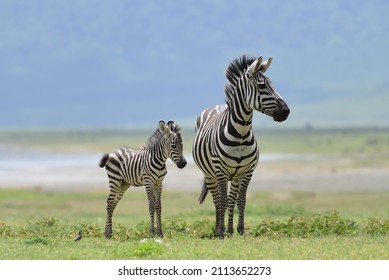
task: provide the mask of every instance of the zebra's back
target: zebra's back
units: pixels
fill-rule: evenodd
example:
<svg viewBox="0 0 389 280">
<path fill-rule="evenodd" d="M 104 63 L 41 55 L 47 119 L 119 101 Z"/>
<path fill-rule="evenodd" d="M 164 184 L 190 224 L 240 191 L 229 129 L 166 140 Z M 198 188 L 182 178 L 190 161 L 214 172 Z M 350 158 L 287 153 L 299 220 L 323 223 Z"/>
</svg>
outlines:
<svg viewBox="0 0 389 280">
<path fill-rule="evenodd" d="M 108 155 L 108 158 L 105 165 L 109 179 L 114 179 L 131 186 L 145 186 L 145 179 L 149 179 L 153 182 L 163 180 L 163 178 L 166 173 L 166 167 L 158 170 L 153 170 L 150 166 L 150 152 L 147 150 L 139 149 L 121 148 Z"/>
<path fill-rule="evenodd" d="M 198 117 L 196 121 L 196 122 L 195 130 L 197 131 L 200 127 L 204 126 L 207 122 L 217 115 L 219 114 L 227 108 L 227 106 L 226 104 L 222 104 L 220 105 L 216 105 L 208 108 L 203 111 Z"/>
</svg>

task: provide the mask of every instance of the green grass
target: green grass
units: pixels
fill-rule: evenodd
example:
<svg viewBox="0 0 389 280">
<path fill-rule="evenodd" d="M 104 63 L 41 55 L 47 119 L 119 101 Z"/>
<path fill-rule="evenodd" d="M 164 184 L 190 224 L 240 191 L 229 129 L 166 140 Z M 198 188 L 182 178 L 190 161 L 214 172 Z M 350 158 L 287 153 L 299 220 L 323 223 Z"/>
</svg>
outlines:
<svg viewBox="0 0 389 280">
<path fill-rule="evenodd" d="M 201 207 L 197 203 L 197 193 L 185 192 L 163 192 L 163 227 L 165 237 L 160 241 L 149 236 L 148 231 L 148 218 L 146 197 L 143 191 L 129 191 L 119 204 L 114 215 L 114 231 L 112 240 L 106 240 L 103 234 L 105 219 L 105 193 L 88 192 L 70 193 L 51 193 L 21 190 L 0 190 L 0 259 L 389 259 L 389 210 L 387 204 L 389 192 L 343 193 L 320 193 L 290 192 L 282 196 L 272 193 L 249 193 L 246 217 L 246 236 L 234 235 L 221 240 L 214 237 L 214 211 L 210 198 Z M 78 230 L 82 230 L 83 237 L 79 242 L 72 241 Z"/>
<path fill-rule="evenodd" d="M 129 189 L 115 211 L 112 240 L 105 240 L 103 233 L 105 224 L 105 203 L 108 193 L 94 192 L 61 193 L 8 189 L 0 189 L 0 259 L 389 259 L 389 235 L 388 231 L 389 217 L 389 192 L 300 192 L 288 191 L 266 192 L 248 192 L 245 224 L 246 232 L 244 236 L 234 235 L 223 240 L 214 239 L 214 207 L 209 197 L 201 207 L 197 201 L 199 193 L 163 191 L 163 228 L 165 236 L 160 244 L 148 235 L 148 216 L 146 195 L 144 189 Z M 387 167 L 389 163 L 389 135 L 386 129 L 376 130 L 313 130 L 271 131 L 255 129 L 263 153 L 315 154 L 323 158 L 308 163 L 316 168 L 335 169 L 361 167 Z M 36 148 L 59 152 L 109 152 L 120 146 L 140 147 L 152 133 L 151 129 L 147 130 L 63 131 L 0 131 L 0 144 L 23 148 Z M 190 153 L 194 131 L 183 129 L 185 153 Z M 276 163 L 268 163 L 278 170 L 284 168 L 301 168 L 301 162 Z M 80 229 L 84 236 L 79 242 L 72 241 Z"/>
</svg>

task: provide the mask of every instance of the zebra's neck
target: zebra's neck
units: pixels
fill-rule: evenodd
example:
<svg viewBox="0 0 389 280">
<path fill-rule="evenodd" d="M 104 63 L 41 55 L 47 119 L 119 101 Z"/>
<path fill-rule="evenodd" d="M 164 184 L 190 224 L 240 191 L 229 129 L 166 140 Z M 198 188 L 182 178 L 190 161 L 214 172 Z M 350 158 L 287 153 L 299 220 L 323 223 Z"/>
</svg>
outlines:
<svg viewBox="0 0 389 280">
<path fill-rule="evenodd" d="M 156 163 L 158 162 L 161 166 L 165 165 L 165 163 L 168 157 L 169 157 L 169 153 L 166 147 L 167 143 L 166 144 L 166 139 L 162 139 L 157 145 L 155 145 L 153 149 L 154 159 Z"/>
<path fill-rule="evenodd" d="M 163 136 L 158 129 L 156 131 L 143 147 L 144 151 L 145 150 L 149 152 L 155 164 L 157 164 L 161 166 L 165 163 L 169 155 L 167 150 L 165 146 L 167 145 L 166 140 Z"/>
<path fill-rule="evenodd" d="M 226 112 L 226 120 L 225 131 L 229 136 L 234 138 L 237 142 L 241 143 L 247 141 L 248 138 L 251 138 L 252 134 L 251 130 L 252 128 L 252 122 L 253 110 L 244 105 L 246 104 L 241 100 L 237 101 L 233 100 L 231 101 Z"/>
<path fill-rule="evenodd" d="M 251 110 L 251 114 L 246 115 L 242 118 L 241 119 L 242 115 L 236 111 L 235 110 L 234 108 L 228 108 L 226 111 L 227 115 L 226 120 L 226 124 L 224 130 L 225 134 L 228 134 L 230 138 L 235 138 L 235 141 L 240 142 L 240 143 L 246 141 L 248 137 L 249 138 L 251 137 L 252 119 L 253 112 Z"/>
</svg>

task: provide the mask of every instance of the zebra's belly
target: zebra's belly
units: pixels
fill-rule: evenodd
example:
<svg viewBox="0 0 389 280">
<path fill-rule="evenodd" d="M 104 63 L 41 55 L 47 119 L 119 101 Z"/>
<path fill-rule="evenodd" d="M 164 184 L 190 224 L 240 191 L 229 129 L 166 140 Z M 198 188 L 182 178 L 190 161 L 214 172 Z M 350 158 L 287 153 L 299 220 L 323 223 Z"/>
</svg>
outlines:
<svg viewBox="0 0 389 280">
<path fill-rule="evenodd" d="M 224 158 L 223 163 L 219 168 L 221 169 L 223 173 L 227 175 L 229 178 L 236 177 L 240 177 L 254 170 L 256 166 L 258 161 L 258 157 L 250 157 L 244 159 L 240 161 L 236 161 L 232 159 L 228 158 Z"/>
<path fill-rule="evenodd" d="M 147 185 L 145 184 L 157 185 L 161 185 L 164 178 L 167 172 L 166 171 L 158 173 L 150 174 L 139 174 L 136 176 L 128 176 L 124 177 L 124 180 L 128 185 L 136 187 L 141 187 Z"/>
<path fill-rule="evenodd" d="M 231 153 L 228 157 L 221 155 L 215 156 L 209 155 L 202 155 L 203 159 L 201 160 L 198 158 L 199 154 L 194 154 L 194 160 L 198 167 L 202 170 L 203 174 L 207 177 L 215 177 L 218 172 L 225 174 L 228 178 L 239 177 L 245 174 L 254 170 L 258 162 L 259 156 L 258 151 L 254 151 L 254 155 L 244 157 L 239 151 L 235 150 L 235 153 Z"/>
</svg>

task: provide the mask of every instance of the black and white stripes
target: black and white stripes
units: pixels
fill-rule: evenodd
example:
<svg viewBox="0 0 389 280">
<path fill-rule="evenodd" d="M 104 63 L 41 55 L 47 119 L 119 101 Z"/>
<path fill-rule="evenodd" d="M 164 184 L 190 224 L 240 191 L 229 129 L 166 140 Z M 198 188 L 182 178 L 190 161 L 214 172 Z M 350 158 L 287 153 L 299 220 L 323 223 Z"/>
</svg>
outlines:
<svg viewBox="0 0 389 280">
<path fill-rule="evenodd" d="M 193 157 L 198 167 L 202 170 L 204 177 L 202 192 L 199 199 L 202 204 L 209 190 L 211 192 L 216 212 L 216 232 L 219 237 L 223 237 L 225 232 L 224 221 L 225 213 L 228 207 L 228 233 L 233 234 L 233 215 L 235 204 L 238 206 L 239 216 L 237 229 L 240 234 L 244 234 L 244 214 L 246 202 L 246 192 L 259 158 L 259 152 L 256 140 L 252 131 L 252 119 L 254 109 L 272 117 L 277 122 L 285 121 L 289 114 L 289 108 L 278 93 L 274 89 L 269 78 L 264 75 L 272 61 L 272 57 L 262 63 L 262 57 L 255 59 L 244 55 L 232 61 L 226 71 L 226 76 L 229 82 L 225 87 L 226 99 L 226 104 L 208 108 L 202 112 L 196 121 L 196 133 L 192 151 Z M 230 180 L 231 184 L 228 192 L 228 184 Z"/>
<path fill-rule="evenodd" d="M 183 144 L 180 132 L 180 128 L 171 120 L 166 124 L 160 120 L 158 128 L 146 143 L 139 149 L 121 148 L 110 154 L 105 154 L 101 160 L 99 166 L 106 168 L 110 187 L 110 193 L 107 202 L 106 208 L 107 212 L 105 234 L 106 238 L 110 238 L 112 234 L 112 216 L 117 204 L 121 199 L 126 190 L 131 186 L 145 186 L 148 198 L 150 219 L 150 233 L 154 235 L 154 216 L 157 215 L 157 234 L 162 237 L 161 216 L 161 202 L 162 182 L 167 172 L 165 163 L 168 157 L 180 168 L 185 168 L 186 161 L 183 155 Z"/>
<path fill-rule="evenodd" d="M 282 98 L 275 90 L 270 80 L 264 74 L 272 62 L 272 57 L 262 63 L 262 56 L 257 59 L 243 55 L 231 62 L 226 71 L 226 76 L 229 83 L 225 86 L 226 104 L 216 106 L 205 109 L 196 120 L 196 130 L 192 151 L 194 160 L 204 175 L 202 191 L 199 198 L 200 204 L 204 201 L 208 192 L 211 192 L 216 214 L 216 233 L 221 239 L 225 235 L 225 214 L 228 208 L 228 233 L 233 234 L 233 217 L 235 205 L 237 205 L 239 214 L 237 229 L 240 234 L 244 234 L 244 215 L 246 203 L 246 193 L 259 159 L 259 152 L 258 145 L 252 130 L 253 111 L 259 111 L 271 117 L 278 122 L 286 120 L 290 112 L 288 106 Z M 116 206 L 129 186 L 145 186 L 149 203 L 150 223 L 150 233 L 163 236 L 161 222 L 161 202 L 162 182 L 167 172 L 165 163 L 168 157 L 180 168 L 185 168 L 186 162 L 183 153 L 183 143 L 178 126 L 171 121 L 166 124 L 160 120 L 158 128 L 143 147 L 138 149 L 121 148 L 110 154 L 105 154 L 100 162 L 100 167 L 105 167 L 109 178 L 110 192 L 106 206 L 107 214 L 105 232 L 106 238 L 110 238 L 112 234 L 112 217 Z M 154 223 L 155 213 L 157 217 L 157 228 L 155 233 Z"/>
</svg>

